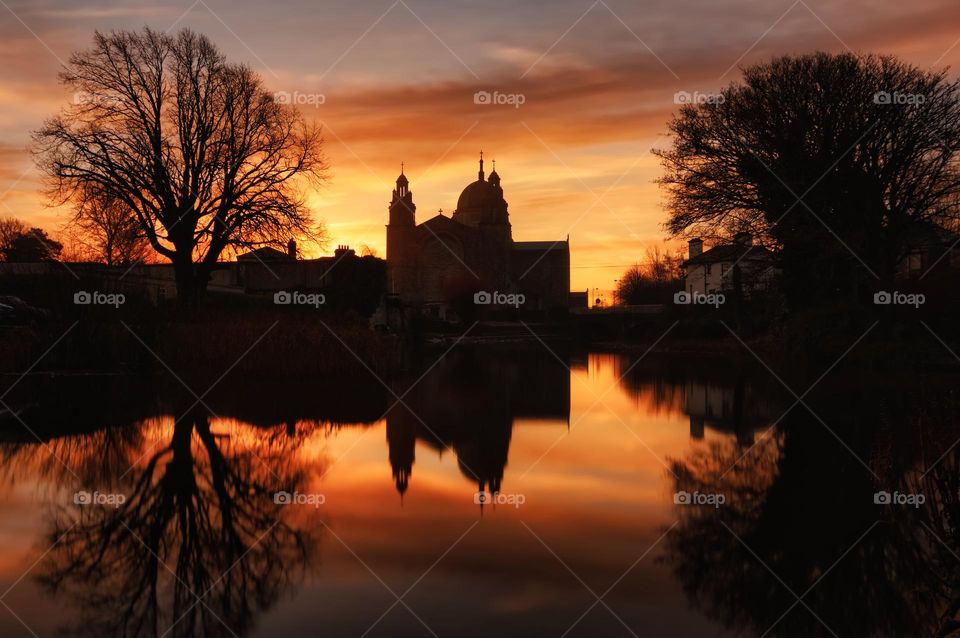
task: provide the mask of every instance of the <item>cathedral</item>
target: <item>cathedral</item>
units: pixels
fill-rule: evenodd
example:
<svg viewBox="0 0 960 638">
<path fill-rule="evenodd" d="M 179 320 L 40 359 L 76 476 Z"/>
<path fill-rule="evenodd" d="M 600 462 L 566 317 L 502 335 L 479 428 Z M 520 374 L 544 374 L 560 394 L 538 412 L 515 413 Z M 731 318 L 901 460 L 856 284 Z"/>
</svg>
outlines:
<svg viewBox="0 0 960 638">
<path fill-rule="evenodd" d="M 468 184 L 461 193 L 452 215 L 444 216 L 443 211 L 418 225 L 415 214 L 416 208 L 408 179 L 401 170 L 389 207 L 389 222 L 387 226 L 387 287 L 404 305 L 442 316 L 459 302 L 469 301 L 481 305 L 512 305 L 522 312 L 564 311 L 568 308 L 570 276 L 569 238 L 555 241 L 514 241 L 504 192 L 495 166 L 489 177 L 485 176 L 482 152 L 477 180 Z"/>
</svg>

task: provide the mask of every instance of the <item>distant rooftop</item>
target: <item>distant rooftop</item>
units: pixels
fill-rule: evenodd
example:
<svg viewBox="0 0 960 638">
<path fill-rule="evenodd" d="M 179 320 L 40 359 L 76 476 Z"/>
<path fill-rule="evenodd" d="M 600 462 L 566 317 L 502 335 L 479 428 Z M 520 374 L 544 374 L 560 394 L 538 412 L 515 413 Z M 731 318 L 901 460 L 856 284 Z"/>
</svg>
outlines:
<svg viewBox="0 0 960 638">
<path fill-rule="evenodd" d="M 265 246 L 237 256 L 237 261 L 281 262 L 286 261 L 294 261 L 288 253 L 269 246 Z"/>
<path fill-rule="evenodd" d="M 537 250 L 541 251 L 552 250 L 561 250 L 566 248 L 568 243 L 567 240 L 559 240 L 555 241 L 535 241 L 513 242 L 513 250 Z"/>
<path fill-rule="evenodd" d="M 739 243 L 732 243 L 715 246 L 684 262 L 684 265 L 691 265 L 726 262 L 731 262 L 744 259 L 753 260 L 767 260 L 772 259 L 772 252 L 761 246 L 749 246 Z"/>
</svg>

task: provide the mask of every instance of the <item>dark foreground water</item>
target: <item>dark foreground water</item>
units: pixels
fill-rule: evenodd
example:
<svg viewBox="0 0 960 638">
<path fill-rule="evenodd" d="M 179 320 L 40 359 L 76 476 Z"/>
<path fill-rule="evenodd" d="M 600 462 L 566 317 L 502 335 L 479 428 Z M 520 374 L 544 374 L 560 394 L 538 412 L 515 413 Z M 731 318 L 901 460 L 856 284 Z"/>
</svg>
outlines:
<svg viewBox="0 0 960 638">
<path fill-rule="evenodd" d="M 172 378 L 146 388 L 117 379 L 88 379 L 68 391 L 51 381 L 32 389 L 0 423 L 0 637 L 24 636 L 535 636 L 947 636 L 960 602 L 960 462 L 956 378 L 878 379 L 834 369 L 807 392 L 819 375 L 782 382 L 763 366 L 693 359 L 683 361 L 600 354 L 581 355 L 457 350 L 398 382 L 262 384 L 225 380 L 210 391 L 183 388 Z"/>
</svg>

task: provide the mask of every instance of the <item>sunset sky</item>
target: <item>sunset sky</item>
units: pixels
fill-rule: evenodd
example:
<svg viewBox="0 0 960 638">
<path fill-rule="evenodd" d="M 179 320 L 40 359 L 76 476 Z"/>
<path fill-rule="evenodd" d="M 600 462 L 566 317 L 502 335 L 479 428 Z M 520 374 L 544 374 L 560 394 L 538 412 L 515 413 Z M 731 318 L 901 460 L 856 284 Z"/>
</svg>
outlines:
<svg viewBox="0 0 960 638">
<path fill-rule="evenodd" d="M 960 7 L 955 0 L 730 0 L 720 3 L 713 0 L 559 0 L 551 2 L 432 0 L 273 1 L 77 2 L 42 0 L 0 0 L 0 216 L 16 216 L 56 232 L 63 214 L 46 206 L 28 150 L 30 133 L 72 97 L 56 80 L 59 67 L 72 51 L 90 46 L 93 30 L 188 27 L 210 36 L 232 61 L 245 62 L 261 73 L 269 89 L 302 96 L 304 113 L 325 125 L 331 180 L 310 198 L 317 217 L 329 226 L 333 244 L 370 245 L 383 255 L 388 198 L 403 160 L 421 221 L 454 209 L 460 190 L 476 177 L 478 151 L 497 161 L 517 241 L 571 237 L 573 289 L 610 288 L 625 266 L 642 259 L 646 247 L 663 242 L 664 201 L 655 183 L 661 168 L 649 150 L 667 144 L 666 127 L 678 91 L 709 93 L 739 78 L 741 66 L 782 54 L 819 50 L 891 53 L 921 67 L 942 68 L 960 63 Z M 523 95 L 523 105 L 474 104 L 476 91 Z"/>
</svg>

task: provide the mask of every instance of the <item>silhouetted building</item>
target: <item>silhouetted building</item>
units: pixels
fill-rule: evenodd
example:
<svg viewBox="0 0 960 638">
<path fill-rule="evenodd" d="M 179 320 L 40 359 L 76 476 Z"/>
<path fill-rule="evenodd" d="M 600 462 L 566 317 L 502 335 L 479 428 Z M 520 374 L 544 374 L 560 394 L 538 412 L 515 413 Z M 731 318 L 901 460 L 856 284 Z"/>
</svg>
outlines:
<svg viewBox="0 0 960 638">
<path fill-rule="evenodd" d="M 291 255 L 289 243 L 287 252 L 268 246 L 261 247 L 243 254 L 237 256 L 237 263 L 284 263 L 296 260 L 296 246 L 295 241 L 291 239 L 293 243 L 293 252 Z"/>
<path fill-rule="evenodd" d="M 388 292 L 396 294 L 403 304 L 444 315 L 452 303 L 459 299 L 471 301 L 475 292 L 482 291 L 524 295 L 525 301 L 521 310 L 565 310 L 569 302 L 569 240 L 521 242 L 514 241 L 501 179 L 495 169 L 486 179 L 481 155 L 478 179 L 464 187 L 452 216 L 446 217 L 442 211 L 419 225 L 416 221 L 416 207 L 407 177 L 401 172 L 390 202 L 387 241 Z"/>
<path fill-rule="evenodd" d="M 960 268 L 960 235 L 931 222 L 919 222 L 914 224 L 903 234 L 901 246 L 902 257 L 897 265 L 896 273 L 897 279 L 903 279 L 924 276 L 934 268 L 943 271 Z"/>
<path fill-rule="evenodd" d="M 688 258 L 682 265 L 685 271 L 685 290 L 689 293 L 711 294 L 737 288 L 737 278 L 745 294 L 758 290 L 765 289 L 779 277 L 772 253 L 764 247 L 754 245 L 750 233 L 743 232 L 737 234 L 733 242 L 714 246 L 704 252 L 702 239 L 690 239 Z"/>
</svg>

